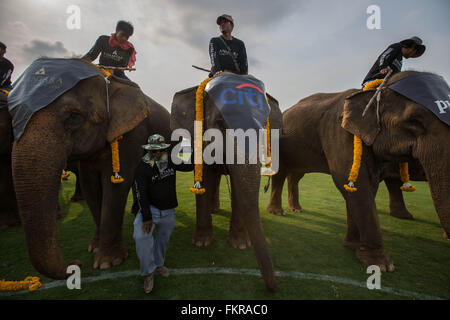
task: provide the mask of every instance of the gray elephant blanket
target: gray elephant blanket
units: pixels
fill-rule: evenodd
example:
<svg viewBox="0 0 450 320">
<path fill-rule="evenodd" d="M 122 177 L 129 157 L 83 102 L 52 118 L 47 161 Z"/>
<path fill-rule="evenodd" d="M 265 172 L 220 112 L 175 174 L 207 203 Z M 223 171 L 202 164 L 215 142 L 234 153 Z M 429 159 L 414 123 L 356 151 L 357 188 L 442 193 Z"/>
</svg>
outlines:
<svg viewBox="0 0 450 320">
<path fill-rule="evenodd" d="M 424 72 L 419 74 L 409 76 L 395 82 L 389 86 L 389 88 L 425 107 L 438 117 L 440 120 L 450 126 L 450 89 L 447 83 L 443 77 L 432 73 L 426 73 Z"/>
<path fill-rule="evenodd" d="M 74 87 L 80 81 L 98 75 L 103 75 L 101 71 L 91 67 L 81 61 L 70 59 L 44 58 L 39 58 L 30 65 L 13 84 L 13 88 L 8 97 L 8 106 L 12 119 L 13 132 L 16 140 L 20 138 L 33 114 L 50 104 L 63 94 Z"/>
</svg>

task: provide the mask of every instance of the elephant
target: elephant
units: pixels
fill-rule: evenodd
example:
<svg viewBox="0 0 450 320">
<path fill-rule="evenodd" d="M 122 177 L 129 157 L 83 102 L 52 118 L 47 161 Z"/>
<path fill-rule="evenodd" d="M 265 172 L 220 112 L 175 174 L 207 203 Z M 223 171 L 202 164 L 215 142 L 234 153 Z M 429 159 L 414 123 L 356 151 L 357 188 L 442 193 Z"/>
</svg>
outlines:
<svg viewBox="0 0 450 320">
<path fill-rule="evenodd" d="M 374 90 L 364 91 L 352 89 L 336 93 L 318 93 L 303 99 L 283 113 L 283 131 L 280 141 L 280 170 L 273 178 L 271 197 L 267 210 L 273 212 L 281 208 L 281 191 L 286 175 L 290 175 L 289 189 L 294 190 L 298 177 L 307 172 L 329 173 L 346 202 L 347 212 L 347 232 L 343 244 L 354 251 L 358 260 L 365 265 L 378 265 L 382 271 L 394 271 L 395 267 L 393 262 L 383 250 L 381 231 L 375 205 L 375 195 L 383 173 L 383 163 L 413 162 L 417 160 L 423 169 L 430 188 L 435 208 L 445 231 L 449 235 L 450 227 L 450 201 L 448 195 L 450 188 L 449 158 L 450 154 L 450 131 L 447 125 L 440 121 L 431 111 L 387 87 L 383 89 L 379 108 L 380 130 L 378 127 L 376 107 L 369 108 L 366 117 L 360 117 L 364 109 L 374 94 Z M 353 160 L 354 134 L 362 139 L 362 157 L 356 192 L 347 192 L 343 186 L 347 183 Z M 394 75 L 388 80 L 388 85 L 419 72 L 406 71 Z"/>
<path fill-rule="evenodd" d="M 99 75 L 80 81 L 72 88 L 32 116 L 21 137 L 13 143 L 12 158 L 13 180 L 29 255 L 32 265 L 43 275 L 57 279 L 66 278 L 68 264 L 81 264 L 77 259 L 67 264 L 63 259 L 57 242 L 56 205 L 60 175 L 66 163 L 73 161 L 80 161 L 79 169 L 81 188 L 95 223 L 95 233 L 89 245 L 89 251 L 94 252 L 94 268 L 106 269 L 119 264 L 127 257 L 128 253 L 123 243 L 121 230 L 126 202 L 134 177 L 134 172 L 143 154 L 141 145 L 145 143 L 149 135 L 157 132 L 166 137 L 170 137 L 170 117 L 167 109 L 143 93 L 136 83 L 111 76 L 109 86 L 109 103 L 107 107 L 107 90 L 104 77 Z M 120 174 L 125 180 L 117 185 L 110 182 L 112 172 L 110 143 L 120 136 L 124 137 L 119 141 L 120 167 Z M 97 68 L 90 63 L 79 59 L 74 59 L 92 68 Z"/>
<path fill-rule="evenodd" d="M 269 292 L 276 289 L 276 283 L 271 256 L 264 235 L 259 213 L 259 201 L 260 173 L 261 165 L 258 160 L 257 164 L 203 164 L 203 185 L 206 191 L 203 195 L 196 194 L 196 228 L 192 237 L 192 243 L 199 247 L 208 245 L 214 240 L 211 213 L 218 208 L 218 196 L 219 184 L 221 175 L 230 175 L 232 212 L 228 239 L 228 243 L 231 247 L 243 249 L 253 244 L 256 259 Z M 177 129 L 187 129 L 192 137 L 194 133 L 195 103 L 197 87 L 193 87 L 177 92 L 174 96 L 171 109 L 171 128 L 172 132 Z M 213 128 L 218 129 L 225 137 L 225 130 L 229 127 L 209 96 L 205 94 L 204 101 L 204 130 Z M 267 94 L 271 108 L 269 116 L 270 125 L 271 129 L 281 129 L 281 113 L 277 100 Z M 204 141 L 204 148 L 210 143 Z"/>
<path fill-rule="evenodd" d="M 381 179 L 385 182 L 389 195 L 389 199 L 390 215 L 396 218 L 414 220 L 413 216 L 406 207 L 401 189 L 402 183 L 399 172 L 399 163 L 395 162 L 384 162 L 382 168 Z M 299 202 L 299 188 L 298 184 L 306 172 L 287 172 L 288 190 L 288 206 L 291 211 L 296 212 L 302 212 L 302 207 Z M 414 161 L 410 161 L 409 166 L 409 173 L 412 181 L 427 181 L 423 169 L 418 161 L 414 159 Z M 276 203 L 268 207 L 269 212 L 278 215 L 286 215 L 282 207 L 277 207 Z"/>
</svg>

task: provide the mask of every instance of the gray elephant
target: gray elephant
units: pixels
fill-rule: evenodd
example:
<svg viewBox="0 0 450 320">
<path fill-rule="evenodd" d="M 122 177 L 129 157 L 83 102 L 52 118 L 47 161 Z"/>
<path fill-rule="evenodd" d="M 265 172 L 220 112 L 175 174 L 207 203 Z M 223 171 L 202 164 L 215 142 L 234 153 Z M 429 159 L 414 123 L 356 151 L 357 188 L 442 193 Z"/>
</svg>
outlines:
<svg viewBox="0 0 450 320">
<path fill-rule="evenodd" d="M 354 89 L 336 93 L 319 93 L 301 100 L 295 105 L 283 113 L 283 134 L 280 140 L 280 171 L 273 179 L 271 199 L 267 209 L 272 212 L 281 209 L 281 192 L 283 183 L 287 175 L 291 175 L 290 188 L 298 182 L 297 177 L 307 172 L 318 172 L 331 174 L 334 182 L 346 201 L 347 211 L 347 234 L 344 240 L 344 245 L 354 250 L 358 259 L 365 265 L 379 265 L 382 271 L 394 271 L 394 265 L 383 249 L 381 232 L 375 204 L 375 196 L 382 174 L 383 162 L 409 162 L 418 160 L 424 171 L 430 187 L 434 204 L 444 230 L 449 234 L 450 228 L 450 199 L 448 195 L 450 191 L 450 130 L 447 124 L 441 121 L 428 109 L 393 90 L 391 86 L 403 80 L 421 75 L 421 73 L 409 71 L 398 73 L 390 78 L 387 86 L 381 90 L 381 99 L 378 107 L 372 106 L 363 118 L 362 113 L 374 94 L 374 90 L 363 91 Z M 356 192 L 346 192 L 344 185 L 348 184 L 354 156 L 354 134 L 362 140 L 362 157 L 360 165 Z"/>
<path fill-rule="evenodd" d="M 32 264 L 40 273 L 53 278 L 66 278 L 68 265 L 62 257 L 57 241 L 56 204 L 61 172 L 67 162 L 80 160 L 80 178 L 82 190 L 93 216 L 96 228 L 94 236 L 89 246 L 89 250 L 95 252 L 94 267 L 105 269 L 122 262 L 128 254 L 122 240 L 122 230 L 123 215 L 130 188 L 134 178 L 134 171 L 142 156 L 142 146 L 150 135 L 157 132 L 170 139 L 170 122 L 169 113 L 166 109 L 143 93 L 137 84 L 112 76 L 107 90 L 104 77 L 100 74 L 80 81 L 73 87 L 44 108 L 36 112 L 29 121 L 21 137 L 14 142 L 12 154 L 13 175 L 19 210 L 29 254 Z M 120 136 L 124 136 L 118 143 L 120 159 L 120 174 L 125 180 L 117 185 L 111 182 L 112 170 L 112 153 L 110 143 Z M 96 67 L 80 59 L 69 59 L 85 65 L 89 68 Z M 79 260 L 71 263 L 80 264 Z"/>
<path fill-rule="evenodd" d="M 268 246 L 265 239 L 259 213 L 259 194 L 261 166 L 258 160 L 257 164 L 217 164 L 203 165 L 203 186 L 206 191 L 203 195 L 196 194 L 196 228 L 191 241 L 197 246 L 208 246 L 214 239 L 212 224 L 211 212 L 217 208 L 217 199 L 220 177 L 225 174 L 230 175 L 232 211 L 228 241 L 232 247 L 244 249 L 252 244 L 254 248 L 257 261 L 268 290 L 275 290 L 276 284 L 272 262 Z M 172 131 L 180 128 L 187 129 L 192 137 L 194 136 L 194 129 L 196 93 L 198 87 L 193 87 L 176 93 L 173 99 L 171 114 L 171 127 Z M 225 130 L 231 128 L 208 94 L 204 98 L 204 129 L 217 129 L 225 136 Z M 271 129 L 281 129 L 281 113 L 277 101 L 268 94 L 270 107 L 269 121 Z M 209 145 L 206 141 L 204 148 Z"/>
</svg>

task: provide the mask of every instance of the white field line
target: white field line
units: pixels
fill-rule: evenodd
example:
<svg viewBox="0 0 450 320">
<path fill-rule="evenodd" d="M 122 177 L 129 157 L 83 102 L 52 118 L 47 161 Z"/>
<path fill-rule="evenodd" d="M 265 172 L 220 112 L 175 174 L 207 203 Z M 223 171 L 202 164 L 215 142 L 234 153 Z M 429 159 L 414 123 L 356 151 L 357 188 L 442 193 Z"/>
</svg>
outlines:
<svg viewBox="0 0 450 320">
<path fill-rule="evenodd" d="M 289 277 L 297 279 L 302 279 L 324 281 L 354 286 L 367 289 L 366 283 L 344 278 L 326 275 L 289 271 L 276 271 L 275 273 L 276 277 Z M 184 269 L 170 269 L 170 274 L 173 275 L 217 274 L 234 275 L 247 275 L 261 277 L 260 271 L 257 269 L 244 269 L 222 268 L 188 268 Z M 83 278 L 81 279 L 82 284 L 85 283 L 122 278 L 133 276 L 139 276 L 140 274 L 138 270 L 129 270 L 131 271 L 114 272 L 116 273 L 104 272 L 98 276 L 94 276 Z M 418 299 L 431 300 L 443 300 L 443 298 L 409 291 L 382 286 L 382 288 L 378 290 L 374 290 L 374 292 L 383 292 L 395 295 L 400 296 Z M 50 289 L 58 287 L 66 287 L 66 280 L 58 280 L 43 285 L 38 291 Z M 27 289 L 15 292 L 0 292 L 0 296 L 10 296 L 17 295 L 29 292 Z"/>
</svg>

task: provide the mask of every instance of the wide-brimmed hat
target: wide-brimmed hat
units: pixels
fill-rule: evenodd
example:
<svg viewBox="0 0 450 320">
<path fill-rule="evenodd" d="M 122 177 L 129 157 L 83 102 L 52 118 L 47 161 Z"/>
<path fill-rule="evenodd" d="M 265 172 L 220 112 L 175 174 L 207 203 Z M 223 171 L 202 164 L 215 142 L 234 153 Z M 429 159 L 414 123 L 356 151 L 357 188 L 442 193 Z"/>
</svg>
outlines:
<svg viewBox="0 0 450 320">
<path fill-rule="evenodd" d="M 410 47 L 412 46 L 410 45 L 415 45 L 416 52 L 412 57 L 414 58 L 419 57 L 425 52 L 426 48 L 426 46 L 421 43 L 423 43 L 421 39 L 418 37 L 414 36 L 414 37 L 401 41 L 400 43 L 405 46 Z"/>
<path fill-rule="evenodd" d="M 151 135 L 148 139 L 148 144 L 142 146 L 145 150 L 149 150 L 151 151 L 168 149 L 170 146 L 170 144 L 166 144 L 165 142 L 165 138 L 162 136 L 158 134 L 153 134 L 155 135 Z"/>
<path fill-rule="evenodd" d="M 222 20 L 226 20 L 230 22 L 234 25 L 234 22 L 232 16 L 225 14 L 223 14 L 217 18 L 216 22 L 219 26 L 220 25 L 220 21 Z"/>
</svg>

